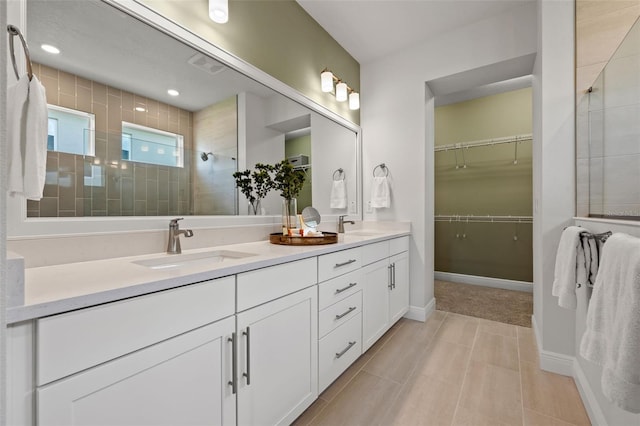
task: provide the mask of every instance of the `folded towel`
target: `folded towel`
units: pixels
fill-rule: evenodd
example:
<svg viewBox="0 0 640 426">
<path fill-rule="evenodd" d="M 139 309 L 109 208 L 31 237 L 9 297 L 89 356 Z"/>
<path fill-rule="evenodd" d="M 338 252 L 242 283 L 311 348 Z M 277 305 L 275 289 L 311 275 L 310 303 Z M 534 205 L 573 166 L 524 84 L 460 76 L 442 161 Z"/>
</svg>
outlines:
<svg viewBox="0 0 640 426">
<path fill-rule="evenodd" d="M 8 97 L 11 103 L 8 113 L 7 121 L 8 125 L 7 138 L 9 164 L 8 183 L 8 190 L 11 196 L 22 195 L 31 200 L 38 200 L 42 198 L 46 172 L 48 121 L 48 113 L 45 89 L 34 74 L 30 82 L 27 75 L 21 77 L 15 85 L 8 89 Z"/>
<path fill-rule="evenodd" d="M 580 233 L 586 229 L 575 226 L 570 226 L 563 231 L 557 251 L 555 269 L 554 280 L 552 288 L 552 295 L 558 297 L 558 302 L 559 306 L 569 309 L 576 309 L 577 301 L 575 292 L 577 280 L 577 275 L 582 276 L 587 272 L 581 269 L 585 269 L 584 255 L 584 251 L 577 248 L 582 246 L 580 240 Z M 577 273 L 579 266 L 581 271 Z M 578 255 L 582 256 L 581 260 Z"/>
<path fill-rule="evenodd" d="M 373 178 L 372 186 L 371 191 L 371 208 L 390 208 L 390 189 L 388 180 L 386 176 L 379 176 Z"/>
<path fill-rule="evenodd" d="M 592 289 L 591 272 L 591 265 L 593 253 L 592 253 L 590 244 L 589 243 L 589 239 L 585 234 L 580 237 L 582 249 L 584 253 L 585 266 L 586 280 L 586 285 Z"/>
<path fill-rule="evenodd" d="M 595 283 L 597 277 L 599 264 L 599 258 L 602 248 L 602 241 L 598 239 L 594 238 L 589 238 L 588 241 L 591 258 L 588 271 L 589 277 L 590 287 L 594 288 L 593 287 Z"/>
<path fill-rule="evenodd" d="M 347 207 L 347 197 L 346 184 L 344 179 L 339 180 L 333 180 L 331 192 L 330 203 L 330 208 L 339 209 L 343 209 Z"/>
<path fill-rule="evenodd" d="M 609 238 L 604 246 L 600 261 L 600 266 L 587 314 L 586 329 L 580 344 L 580 356 L 604 367 L 601 380 L 603 393 L 609 400 L 622 409 L 635 413 L 640 413 L 640 239 L 623 234 L 617 233 Z"/>
</svg>

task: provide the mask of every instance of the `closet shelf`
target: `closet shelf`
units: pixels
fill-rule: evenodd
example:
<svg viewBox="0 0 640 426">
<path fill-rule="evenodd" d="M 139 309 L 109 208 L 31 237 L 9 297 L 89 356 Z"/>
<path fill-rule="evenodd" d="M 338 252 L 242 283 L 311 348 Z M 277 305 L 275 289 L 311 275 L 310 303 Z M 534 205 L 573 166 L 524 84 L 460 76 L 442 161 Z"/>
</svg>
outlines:
<svg viewBox="0 0 640 426">
<path fill-rule="evenodd" d="M 444 145 L 436 146 L 434 149 L 435 152 L 445 151 L 457 149 L 479 147 L 518 142 L 528 141 L 532 141 L 532 134 L 524 134 L 522 135 L 518 135 L 506 137 L 466 142 Z"/>
<path fill-rule="evenodd" d="M 483 216 L 471 215 L 435 215 L 434 218 L 436 222 L 452 222 L 495 223 L 533 223 L 533 216 L 497 216 L 487 215 Z"/>
</svg>

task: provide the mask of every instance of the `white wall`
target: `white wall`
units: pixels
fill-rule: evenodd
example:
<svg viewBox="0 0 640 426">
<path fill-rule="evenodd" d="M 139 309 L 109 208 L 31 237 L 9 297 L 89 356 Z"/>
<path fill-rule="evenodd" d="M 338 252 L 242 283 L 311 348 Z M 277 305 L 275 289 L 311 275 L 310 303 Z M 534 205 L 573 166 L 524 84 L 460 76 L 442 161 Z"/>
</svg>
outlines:
<svg viewBox="0 0 640 426">
<path fill-rule="evenodd" d="M 575 211 L 575 140 L 574 47 L 574 2 L 569 0 L 542 0 L 537 3 L 539 8 L 538 51 L 534 76 L 534 212 L 534 289 L 535 323 L 541 351 L 552 355 L 541 359 L 541 366 L 545 369 L 571 375 L 570 366 L 561 357 L 556 361 L 555 354 L 574 355 L 575 311 L 559 308 L 556 297 L 551 294 L 554 271 L 556 251 L 563 228 L 571 224 Z"/>
<path fill-rule="evenodd" d="M 382 161 L 389 167 L 392 189 L 392 207 L 365 214 L 365 220 L 387 220 L 410 221 L 413 233 L 411 252 L 411 304 L 414 309 L 426 308 L 433 299 L 433 138 L 429 137 L 431 124 L 427 124 L 428 108 L 434 108 L 424 85 L 427 81 L 533 53 L 536 49 L 535 4 L 525 4 L 501 16 L 484 20 L 398 52 L 377 61 L 361 65 L 361 84 L 362 88 L 361 123 L 363 130 L 363 190 L 365 207 L 369 199 L 371 170 Z"/>
</svg>

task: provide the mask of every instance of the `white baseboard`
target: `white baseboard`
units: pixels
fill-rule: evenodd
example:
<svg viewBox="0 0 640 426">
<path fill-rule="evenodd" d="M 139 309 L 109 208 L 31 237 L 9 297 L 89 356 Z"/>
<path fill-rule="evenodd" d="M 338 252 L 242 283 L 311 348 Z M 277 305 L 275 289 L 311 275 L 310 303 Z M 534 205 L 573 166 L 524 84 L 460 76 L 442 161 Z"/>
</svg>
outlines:
<svg viewBox="0 0 640 426">
<path fill-rule="evenodd" d="M 542 348 L 541 336 L 538 329 L 536 320 L 533 314 L 531 320 L 539 355 L 539 367 L 543 370 L 566 376 L 574 376 L 574 363 L 575 357 L 544 350 Z"/>
<path fill-rule="evenodd" d="M 468 275 L 446 272 L 434 271 L 434 277 L 436 280 L 447 281 L 457 283 L 476 285 L 511 290 L 526 292 L 533 292 L 533 284 L 529 282 L 510 280 L 497 278 Z"/>
<path fill-rule="evenodd" d="M 410 306 L 408 312 L 404 316 L 405 318 L 418 321 L 425 322 L 429 317 L 435 310 L 435 298 L 432 298 L 430 302 L 424 307 Z"/>
<path fill-rule="evenodd" d="M 574 364 L 573 368 L 574 372 L 573 377 L 582 400 L 590 420 L 593 425 L 607 425 L 607 421 L 597 400 L 595 395 L 577 358 L 574 358 Z"/>
</svg>

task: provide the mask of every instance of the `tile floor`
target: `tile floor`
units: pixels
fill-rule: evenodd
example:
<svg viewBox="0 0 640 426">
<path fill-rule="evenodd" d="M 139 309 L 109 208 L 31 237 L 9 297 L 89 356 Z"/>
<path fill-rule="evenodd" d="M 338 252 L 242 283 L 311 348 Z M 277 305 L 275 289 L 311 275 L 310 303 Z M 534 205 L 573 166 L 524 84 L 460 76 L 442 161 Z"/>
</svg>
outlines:
<svg viewBox="0 0 640 426">
<path fill-rule="evenodd" d="M 426 323 L 402 319 L 396 324 L 323 393 L 315 403 L 295 421 L 294 425 L 451 425 L 496 426 L 505 425 L 550 426 L 586 425 L 590 423 L 572 378 L 545 372 L 539 369 L 535 337 L 531 329 L 437 310 Z"/>
</svg>

